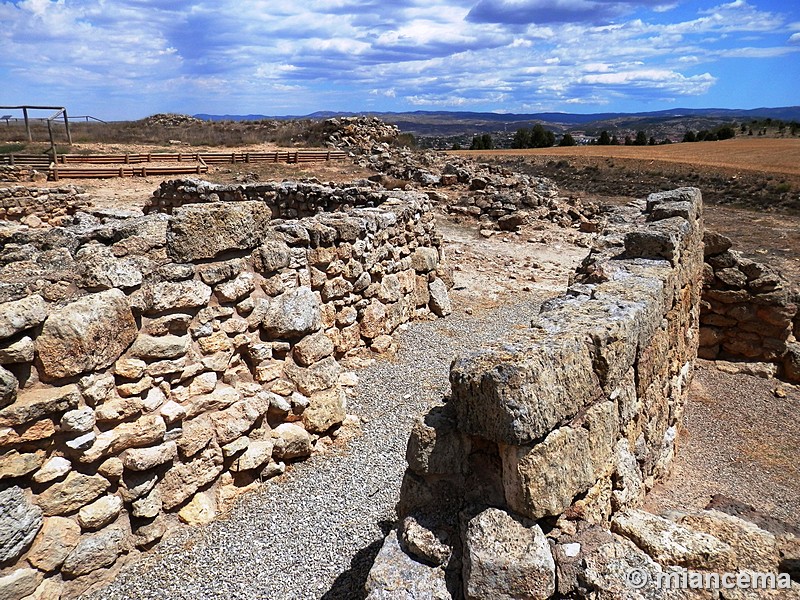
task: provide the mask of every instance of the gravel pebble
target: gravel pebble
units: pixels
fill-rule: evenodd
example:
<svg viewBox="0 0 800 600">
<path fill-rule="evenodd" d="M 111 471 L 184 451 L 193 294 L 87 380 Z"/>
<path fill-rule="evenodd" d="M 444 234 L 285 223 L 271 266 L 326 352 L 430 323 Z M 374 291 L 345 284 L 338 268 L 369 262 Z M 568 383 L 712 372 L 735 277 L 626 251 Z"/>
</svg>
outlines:
<svg viewBox="0 0 800 600">
<path fill-rule="evenodd" d="M 149 553 L 128 565 L 110 586 L 87 597 L 93 600 L 217 600 L 352 599 L 361 597 L 366 574 L 396 516 L 395 508 L 405 467 L 405 449 L 413 420 L 449 391 L 449 366 L 455 356 L 520 326 L 528 326 L 542 299 L 527 295 L 518 304 L 469 315 L 458 313 L 437 321 L 414 323 L 396 337 L 399 349 L 396 359 L 382 358 L 360 372 L 356 396 L 349 401 L 348 412 L 364 418 L 363 434 L 350 442 L 347 450 L 317 455 L 295 465 L 279 481 L 271 480 L 254 492 L 241 497 L 227 517 L 202 528 L 180 528 Z"/>
</svg>

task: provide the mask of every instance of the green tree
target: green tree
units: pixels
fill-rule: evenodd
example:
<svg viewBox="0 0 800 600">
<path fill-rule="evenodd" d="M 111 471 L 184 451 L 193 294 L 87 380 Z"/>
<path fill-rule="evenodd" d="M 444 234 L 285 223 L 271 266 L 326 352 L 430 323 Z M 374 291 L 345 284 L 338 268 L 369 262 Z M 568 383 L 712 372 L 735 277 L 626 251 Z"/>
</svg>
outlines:
<svg viewBox="0 0 800 600">
<path fill-rule="evenodd" d="M 615 134 L 611 139 L 610 141 L 610 145 L 616 146 L 620 145 L 620 143 L 618 138 Z"/>
<path fill-rule="evenodd" d="M 633 141 L 633 145 L 644 146 L 648 144 L 648 139 L 644 131 L 638 131 L 635 140 Z"/>
<path fill-rule="evenodd" d="M 531 130 L 528 128 L 521 128 L 516 131 L 514 138 L 512 142 L 512 147 L 516 149 L 522 149 L 530 147 L 531 135 Z"/>
<path fill-rule="evenodd" d="M 691 130 L 687 130 L 689 131 L 686 131 L 683 138 L 683 142 L 693 142 L 697 141 L 697 139 L 695 133 Z"/>
<path fill-rule="evenodd" d="M 657 145 L 656 137 L 652 136 L 649 138 L 648 144 L 652 146 Z"/>
<path fill-rule="evenodd" d="M 736 131 L 732 126 L 726 125 L 717 129 L 716 134 L 718 139 L 721 140 L 730 139 L 736 137 Z"/>
<path fill-rule="evenodd" d="M 597 143 L 599 144 L 597 145 L 611 145 L 611 140 L 609 135 L 607 131 L 603 130 L 601 133 Z"/>
<path fill-rule="evenodd" d="M 575 146 L 576 142 L 571 134 L 567 131 L 562 137 L 560 141 L 559 146 L 563 147 L 570 146 Z"/>
</svg>

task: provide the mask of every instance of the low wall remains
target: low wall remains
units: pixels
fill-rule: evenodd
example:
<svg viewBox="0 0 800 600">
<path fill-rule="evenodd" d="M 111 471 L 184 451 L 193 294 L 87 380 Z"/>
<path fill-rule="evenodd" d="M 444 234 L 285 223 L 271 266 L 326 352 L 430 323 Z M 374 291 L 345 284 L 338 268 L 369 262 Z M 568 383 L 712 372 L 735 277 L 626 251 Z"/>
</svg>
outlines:
<svg viewBox="0 0 800 600">
<path fill-rule="evenodd" d="M 610 213 L 606 228 L 563 296 L 546 303 L 529 328 L 456 359 L 451 369 L 452 394 L 443 406 L 435 407 L 414 426 L 407 448 L 408 465 L 398 506 L 400 529 L 389 536 L 368 580 L 369 598 L 379 598 L 399 580 L 434 597 L 501 598 L 548 598 L 577 591 L 556 587 L 557 560 L 550 548 L 559 532 L 574 532 L 595 524 L 608 526 L 611 516 L 641 504 L 647 492 L 670 468 L 697 349 L 703 263 L 702 202 L 699 190 L 686 188 L 649 196 L 648 201 Z"/>
<path fill-rule="evenodd" d="M 269 201 L 206 201 L 172 208 L 171 213 L 123 219 L 78 214 L 70 227 L 37 230 L 7 224 L 0 228 L 0 522 L 0 597 L 72 597 L 105 577 L 122 556 L 155 545 L 175 517 L 192 524 L 213 518 L 219 502 L 250 482 L 282 473 L 287 463 L 310 455 L 318 439 L 335 430 L 347 416 L 345 386 L 353 384 L 337 360 L 360 349 L 388 350 L 393 329 L 413 318 L 447 314 L 450 310 L 447 288 L 450 276 L 427 196 L 418 193 L 356 190 L 376 207 L 274 221 Z"/>
<path fill-rule="evenodd" d="M 13 183 L 22 182 L 47 181 L 47 174 L 35 170 L 34 167 L 26 165 L 0 165 L 0 182 L 8 182 Z"/>
<path fill-rule="evenodd" d="M 0 188 L 0 221 L 22 221 L 27 217 L 35 217 L 34 223 L 39 221 L 56 225 L 62 224 L 63 218 L 85 209 L 91 204 L 83 188 L 72 186 L 65 186 L 54 188 L 44 188 L 19 186 Z"/>
<path fill-rule="evenodd" d="M 786 280 L 766 265 L 746 258 L 732 248 L 732 241 L 726 237 L 712 232 L 705 232 L 705 247 L 704 286 L 702 300 L 699 357 L 707 359 L 727 359 L 771 362 L 780 366 L 779 374 L 791 381 L 800 382 L 800 353 L 796 339 L 798 319 L 797 299 Z"/>
</svg>

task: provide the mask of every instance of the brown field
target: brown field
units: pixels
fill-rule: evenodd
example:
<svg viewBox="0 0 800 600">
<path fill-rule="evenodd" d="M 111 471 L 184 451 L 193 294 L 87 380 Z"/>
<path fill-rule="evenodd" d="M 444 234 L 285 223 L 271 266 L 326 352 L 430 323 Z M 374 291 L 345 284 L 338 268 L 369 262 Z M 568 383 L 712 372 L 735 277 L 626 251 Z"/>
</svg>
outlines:
<svg viewBox="0 0 800 600">
<path fill-rule="evenodd" d="M 467 156 L 513 157 L 520 156 L 576 157 L 595 158 L 612 158 L 624 160 L 649 160 L 727 169 L 793 175 L 800 175 L 800 139 L 794 138 L 775 139 L 740 138 L 716 142 L 685 143 L 654 146 L 580 146 L 517 150 L 469 151 L 458 151 L 452 153 Z"/>
</svg>

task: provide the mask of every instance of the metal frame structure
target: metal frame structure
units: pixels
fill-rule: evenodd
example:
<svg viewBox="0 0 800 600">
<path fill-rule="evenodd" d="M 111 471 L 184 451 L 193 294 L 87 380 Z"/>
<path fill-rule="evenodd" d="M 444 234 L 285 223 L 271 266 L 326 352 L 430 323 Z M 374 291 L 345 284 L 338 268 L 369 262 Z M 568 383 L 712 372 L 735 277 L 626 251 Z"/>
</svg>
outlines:
<svg viewBox="0 0 800 600">
<path fill-rule="evenodd" d="M 64 123 L 68 142 L 71 146 L 72 140 L 66 107 L 50 106 L 20 105 L 21 106 L 0 106 L 0 110 L 22 110 L 27 136 L 29 142 L 33 141 L 28 110 L 55 110 L 56 112 L 51 116 L 43 119 L 47 122 L 51 145 L 55 146 L 52 133 L 52 122 L 63 115 Z"/>
</svg>

